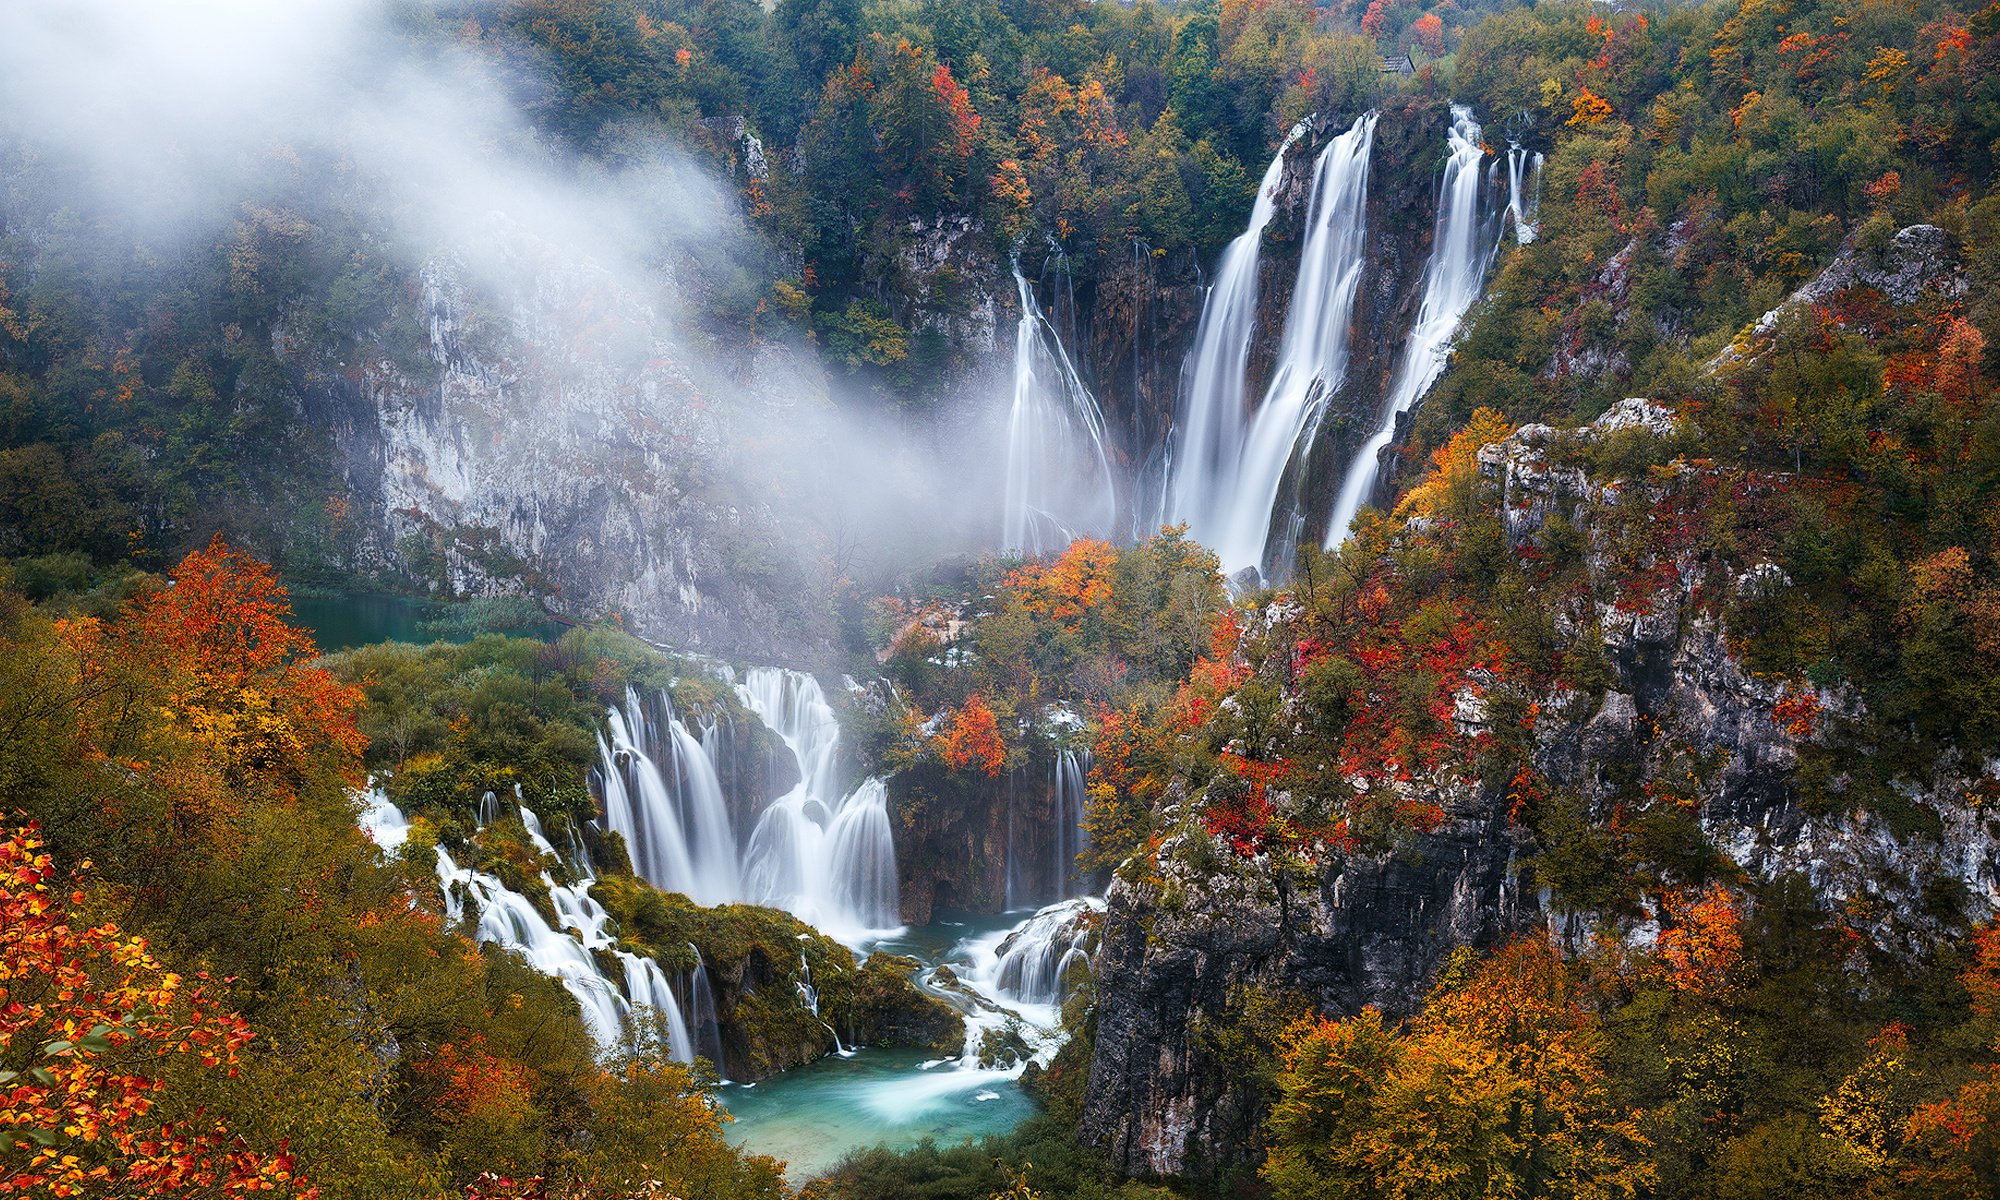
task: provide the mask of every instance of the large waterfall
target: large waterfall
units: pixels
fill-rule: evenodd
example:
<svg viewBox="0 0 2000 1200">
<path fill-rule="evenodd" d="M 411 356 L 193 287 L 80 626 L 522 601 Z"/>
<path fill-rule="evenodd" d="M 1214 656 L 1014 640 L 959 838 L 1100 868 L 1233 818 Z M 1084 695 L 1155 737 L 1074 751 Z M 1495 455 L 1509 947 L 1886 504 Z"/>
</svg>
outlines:
<svg viewBox="0 0 2000 1200">
<path fill-rule="evenodd" d="M 799 783 L 766 804 L 748 837 L 739 844 L 710 751 L 718 736 L 696 737 L 673 711 L 671 700 L 661 693 L 656 715 L 636 692 L 608 714 L 608 733 L 599 742 L 605 822 L 625 839 L 636 873 L 664 890 L 680 892 L 705 905 L 736 902 L 784 908 L 838 939 L 854 944 L 899 925 L 899 895 L 885 784 L 871 777 L 844 794 L 839 789 L 837 720 L 815 678 L 800 671 L 753 667 L 735 689 L 745 706 L 780 737 L 798 765 Z"/>
<path fill-rule="evenodd" d="M 1079 535 L 1106 536 L 1113 532 L 1117 509 L 1101 409 L 1080 377 L 1055 328 L 1045 319 L 1032 286 L 1015 264 L 1014 277 L 1022 313 L 1016 332 L 1013 390 L 1007 433 L 1006 486 L 1002 549 L 1037 555 L 1061 549 Z"/>
<path fill-rule="evenodd" d="M 750 902 L 785 908 L 833 936 L 851 943 L 899 926 L 899 901 L 895 857 L 884 781 L 871 776 L 843 796 L 838 789 L 837 752 L 840 727 L 816 680 L 810 674 L 772 668 L 752 668 L 737 688 L 739 699 L 782 739 L 798 762 L 800 780 L 787 794 L 769 803 L 750 835 L 743 862 L 744 898 Z"/>
<path fill-rule="evenodd" d="M 1397 418 L 1408 410 L 1426 393 L 1443 369 L 1450 344 L 1466 312 L 1477 301 L 1494 248 L 1493 238 L 1482 235 L 1480 206 L 1481 164 L 1486 151 L 1481 141 L 1481 127 L 1466 107 L 1454 105 L 1448 140 L 1449 153 L 1440 186 L 1432 249 L 1426 270 L 1419 312 L 1406 342 L 1389 391 L 1389 400 L 1376 433 L 1362 446 L 1345 477 L 1327 530 L 1326 545 L 1330 548 L 1344 540 L 1354 517 L 1371 493 L 1378 473 L 1379 457 L 1394 436 Z"/>
<path fill-rule="evenodd" d="M 1183 392 L 1166 507 L 1173 518 L 1188 523 L 1192 538 L 1213 548 L 1221 531 L 1223 508 L 1233 488 L 1242 450 L 1247 413 L 1246 376 L 1258 305 L 1258 275 L 1263 233 L 1276 212 L 1276 193 L 1291 145 L 1311 128 L 1310 121 L 1297 124 L 1287 135 L 1261 178 L 1248 225 L 1226 248 L 1203 308 L 1194 345 L 1183 370 Z"/>
<path fill-rule="evenodd" d="M 1281 484 L 1312 419 L 1344 381 L 1348 363 L 1354 301 L 1365 258 L 1365 209 L 1370 153 L 1378 115 L 1370 111 L 1324 148 L 1316 163 L 1301 260 L 1270 382 L 1244 437 L 1231 484 L 1214 499 L 1213 545 L 1226 571 L 1263 567 L 1272 525 L 1280 516 L 1278 498 Z"/>
</svg>

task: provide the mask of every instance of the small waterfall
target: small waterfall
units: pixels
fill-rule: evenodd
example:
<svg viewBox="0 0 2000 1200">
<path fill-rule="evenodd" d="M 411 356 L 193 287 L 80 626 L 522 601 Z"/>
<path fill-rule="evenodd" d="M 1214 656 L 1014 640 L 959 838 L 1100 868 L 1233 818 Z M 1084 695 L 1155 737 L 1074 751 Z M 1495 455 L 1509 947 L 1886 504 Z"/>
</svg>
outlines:
<svg viewBox="0 0 2000 1200">
<path fill-rule="evenodd" d="M 637 692 L 628 691 L 625 706 L 611 709 L 599 746 L 605 817 L 608 825 L 625 839 L 636 873 L 664 890 L 684 893 L 701 904 L 712 905 L 741 899 L 742 890 L 736 842 L 718 777 L 707 750 L 676 715 L 665 692 L 658 694 L 664 720 L 655 725 Z"/>
<path fill-rule="evenodd" d="M 693 1038 L 692 1045 L 700 1056 L 707 1058 L 714 1067 L 720 1081 L 727 1082 L 720 1032 L 719 1014 L 706 965 L 697 946 L 689 942 L 689 949 L 694 955 L 696 964 L 688 984 L 689 1004 L 688 1022 Z"/>
<path fill-rule="evenodd" d="M 362 794 L 366 807 L 357 819 L 361 829 L 383 851 L 399 850 L 407 840 L 409 830 L 408 823 L 400 809 L 391 802 L 380 788 L 372 787 Z"/>
<path fill-rule="evenodd" d="M 1079 376 L 1057 330 L 1042 313 L 1033 288 L 1015 263 L 1014 274 L 1021 310 L 1016 339 L 1013 398 L 1009 414 L 1002 549 L 1037 555 L 1061 549 L 1077 536 L 1109 534 L 1114 529 L 1116 502 L 1101 409 Z"/>
<path fill-rule="evenodd" d="M 1062 901 L 1043 908 L 1016 927 L 981 940 L 974 948 L 973 962 L 965 981 L 979 990 L 1020 1004 L 1055 1007 L 1066 998 L 1064 983 L 1071 969 L 1080 964 L 1087 967 L 1097 940 L 1098 921 L 1106 903 L 1101 898 L 1085 897 Z"/>
<path fill-rule="evenodd" d="M 893 841 L 884 781 L 870 777 L 843 797 L 837 787 L 838 723 L 816 680 L 810 674 L 774 668 L 752 668 L 737 686 L 738 697 L 784 741 L 799 765 L 800 780 L 789 793 L 769 803 L 749 837 L 742 870 L 743 893 L 748 902 L 784 908 L 833 936 L 852 943 L 898 925 L 900 908 Z"/>
<path fill-rule="evenodd" d="M 1541 174 L 1544 158 L 1541 152 L 1529 153 L 1516 142 L 1510 142 L 1507 158 L 1507 206 L 1501 222 L 1500 236 L 1503 240 L 1510 222 L 1517 245 L 1527 245 L 1534 241 L 1538 232 Z"/>
<path fill-rule="evenodd" d="M 1091 758 L 1089 749 L 1063 749 L 1058 752 L 1054 766 L 1054 791 L 1057 821 L 1053 865 L 1053 896 L 1059 899 L 1069 899 L 1078 880 L 1076 860 L 1088 841 L 1083 823 L 1084 809 L 1087 797 L 1086 784 Z"/>
<path fill-rule="evenodd" d="M 1217 499 L 1212 542 L 1226 573 L 1265 566 L 1267 545 L 1274 520 L 1280 517 L 1278 498 L 1282 482 L 1299 449 L 1302 434 L 1346 377 L 1354 300 L 1365 260 L 1365 209 L 1370 153 L 1378 113 L 1368 112 L 1326 146 L 1316 162 L 1300 266 L 1270 382 L 1243 441 L 1232 484 Z"/>
<path fill-rule="evenodd" d="M 462 920 L 468 897 L 476 904 L 475 938 L 521 954 L 536 970 L 558 979 L 577 1001 L 586 1024 L 599 1046 L 607 1051 L 624 1043 L 638 1020 L 650 1011 L 664 1021 L 669 1054 L 678 1061 L 692 1061 L 694 1044 L 677 999 L 663 972 L 652 959 L 615 949 L 615 940 L 604 930 L 609 916 L 589 894 L 591 879 L 586 876 L 574 887 L 560 885 L 545 871 L 541 877 L 558 916 L 552 927 L 533 903 L 491 874 L 458 866 L 443 845 L 435 847 L 436 871 L 450 922 Z M 375 792 L 362 826 L 370 836 L 399 844 L 408 831 L 401 812 Z M 554 857 L 555 852 L 534 812 L 521 806 L 518 812 L 537 850 Z M 596 952 L 609 952 L 620 962 L 622 981 L 615 981 L 601 970 Z"/>
<path fill-rule="evenodd" d="M 1389 401 L 1377 432 L 1362 446 L 1345 477 L 1329 526 L 1325 544 L 1330 549 L 1346 538 L 1352 520 L 1371 494 L 1378 472 L 1380 455 L 1394 436 L 1397 418 L 1414 406 L 1442 372 L 1451 343 L 1466 312 L 1478 299 L 1494 245 L 1480 230 L 1481 128 L 1467 108 L 1454 104 L 1448 140 L 1449 156 L 1443 171 L 1431 253 L 1426 270 L 1422 300 L 1389 391 Z"/>
<path fill-rule="evenodd" d="M 851 1057 L 855 1051 L 846 1048 L 835 1028 L 821 1017 L 819 995 L 813 982 L 809 964 L 802 951 L 800 958 L 800 977 L 795 985 L 800 1001 L 833 1037 L 836 1053 L 843 1057 Z"/>
<path fill-rule="evenodd" d="M 1242 452 L 1247 414 L 1246 377 L 1258 306 L 1258 273 L 1262 237 L 1276 209 L 1276 194 L 1290 147 L 1313 126 L 1309 117 L 1290 130 L 1262 176 L 1246 229 L 1226 247 L 1203 307 L 1194 346 L 1183 369 L 1183 393 L 1166 506 L 1173 519 L 1188 522 L 1192 538 L 1211 547 L 1219 542 L 1220 514 L 1230 494 Z"/>
</svg>

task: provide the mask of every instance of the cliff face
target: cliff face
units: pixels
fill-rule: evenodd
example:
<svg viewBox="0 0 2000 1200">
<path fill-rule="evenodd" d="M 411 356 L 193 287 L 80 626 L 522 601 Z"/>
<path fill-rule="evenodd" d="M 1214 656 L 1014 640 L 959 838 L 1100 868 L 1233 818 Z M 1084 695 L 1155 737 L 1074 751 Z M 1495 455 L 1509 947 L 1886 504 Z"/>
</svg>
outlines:
<svg viewBox="0 0 2000 1200">
<path fill-rule="evenodd" d="M 1511 821 L 1505 786 L 1446 783 L 1415 797 L 1441 806 L 1444 824 L 1382 856 L 1326 855 L 1301 876 L 1275 876 L 1267 859 L 1232 859 L 1183 840 L 1166 843 L 1153 860 L 1124 869 L 1113 886 L 1098 969 L 1098 1028 L 1081 1134 L 1134 1174 L 1208 1177 L 1252 1157 L 1261 1100 L 1202 1031 L 1229 1021 L 1249 990 L 1298 994 L 1325 1013 L 1349 1014 L 1370 1003 L 1398 1015 L 1417 1005 L 1439 963 L 1457 945 L 1484 946 L 1539 924 L 1574 945 L 1606 925 L 1642 945 L 1657 931 L 1651 899 L 1592 910 L 1539 879 L 1535 837 Z M 1940 759 L 1929 776 L 1898 785 L 1910 817 L 1893 823 L 1878 810 L 1803 797 L 1796 771 L 1815 734 L 1774 717 L 1782 686 L 1747 672 L 1697 593 L 1701 588 L 1787 586 L 1769 563 L 1714 581 L 1692 554 L 1670 554 L 1654 565 L 1662 582 L 1636 606 L 1582 603 L 1558 617 L 1571 637 L 1599 640 L 1613 676 L 1599 694 L 1562 688 L 1540 697 L 1532 765 L 1580 800 L 1587 821 L 1601 825 L 1634 789 L 1687 785 L 1691 762 L 1702 762 L 1681 854 L 1707 855 L 1752 892 L 1784 879 L 1804 884 L 1821 911 L 1842 913 L 1878 952 L 1917 954 L 1958 928 L 1955 922 L 2000 911 L 2000 824 L 1981 811 L 1977 784 L 1995 765 Z M 1581 432 L 1527 426 L 1479 453 L 1482 493 L 1516 546 L 1556 515 L 1582 530 L 1591 575 L 1612 573 L 1618 549 L 1606 513 L 1625 492 L 1660 501 L 1710 467 L 1682 462 L 1638 480 L 1596 476 L 1578 451 L 1604 439 L 1669 436 L 1674 417 L 1644 400 L 1625 400 Z M 1477 736 L 1489 720 L 1485 697 L 1472 687 L 1459 693 L 1455 719 L 1460 735 Z M 1829 713 L 1857 704 L 1847 693 L 1822 691 L 1815 699 Z M 1945 892 L 1965 897 L 1961 913 L 1942 913 L 1930 898 Z"/>
<path fill-rule="evenodd" d="M 1072 830 L 1076 812 L 1069 811 L 1046 743 L 1036 741 L 1028 763 L 991 779 L 969 772 L 948 771 L 930 762 L 891 775 L 889 785 L 896 826 L 896 849 L 904 921 L 929 925 L 940 910 L 996 913 L 1010 909 L 1039 907 L 1078 893 L 1073 864 L 1077 846 Z"/>
</svg>

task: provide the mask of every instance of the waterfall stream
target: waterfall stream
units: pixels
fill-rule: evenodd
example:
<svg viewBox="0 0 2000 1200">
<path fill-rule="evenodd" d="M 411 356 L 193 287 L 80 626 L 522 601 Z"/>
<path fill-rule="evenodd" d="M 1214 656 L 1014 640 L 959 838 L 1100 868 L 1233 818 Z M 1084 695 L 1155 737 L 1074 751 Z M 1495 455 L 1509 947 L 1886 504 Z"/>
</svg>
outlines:
<svg viewBox="0 0 2000 1200">
<path fill-rule="evenodd" d="M 1517 245 L 1527 245 L 1535 240 L 1538 230 L 1541 176 L 1544 158 L 1541 152 L 1528 153 L 1516 142 L 1510 142 L 1506 163 L 1507 177 L 1507 206 L 1501 222 L 1500 236 L 1503 241 L 1510 223 Z"/>
<path fill-rule="evenodd" d="M 535 969 L 557 979 L 577 1001 L 586 1025 L 601 1048 L 609 1050 L 638 1035 L 640 1023 L 652 1015 L 663 1024 L 669 1055 L 682 1063 L 694 1060 L 695 1043 L 674 992 L 660 967 L 651 958 L 615 949 L 615 940 L 605 929 L 609 914 L 588 894 L 593 878 L 586 874 L 573 886 L 560 885 L 546 870 L 540 875 L 558 919 L 552 926 L 530 900 L 491 874 L 458 865 L 443 845 L 434 848 L 436 874 L 450 922 L 464 918 L 468 900 L 476 909 L 475 939 L 517 952 Z M 360 823 L 365 833 L 385 850 L 395 850 L 406 842 L 409 827 L 402 813 L 380 791 L 369 791 Z M 537 816 L 516 800 L 515 809 L 535 848 L 545 856 L 562 857 L 545 835 Z M 607 976 L 598 964 L 597 951 L 610 951 L 620 965 L 620 979 Z M 489 793 L 481 808 L 498 813 L 501 803 Z"/>
<path fill-rule="evenodd" d="M 1033 288 L 1015 263 L 1013 275 L 1022 312 L 1016 332 L 1012 403 L 1007 426 L 1006 487 L 1002 548 L 1035 556 L 1060 550 L 1078 536 L 1106 536 L 1113 532 L 1117 509 L 1101 409 L 1077 371 L 1057 329 L 1044 317 Z"/>
<path fill-rule="evenodd" d="M 1262 176 L 1247 227 L 1226 248 L 1204 303 L 1194 346 L 1183 368 L 1183 391 L 1166 506 L 1173 519 L 1189 524 L 1191 537 L 1209 547 L 1217 546 L 1223 523 L 1222 515 L 1233 488 L 1242 451 L 1247 413 L 1246 379 L 1258 305 L 1258 277 L 1263 233 L 1276 212 L 1276 194 L 1290 147 L 1313 126 L 1306 120 L 1291 129 Z"/>
<path fill-rule="evenodd" d="M 1326 545 L 1330 548 L 1344 540 L 1355 516 L 1371 493 L 1378 474 L 1380 454 L 1394 437 L 1397 419 L 1415 405 L 1442 372 L 1451 343 L 1463 317 L 1479 297 L 1494 248 L 1493 238 L 1482 235 L 1480 206 L 1481 164 L 1486 151 L 1481 141 L 1482 129 L 1466 107 L 1454 105 L 1430 254 L 1417 318 L 1408 336 L 1389 391 L 1389 399 L 1376 433 L 1362 446 L 1345 477 L 1327 530 Z"/>
<path fill-rule="evenodd" d="M 1365 207 L 1370 155 L 1378 114 L 1370 111 L 1326 145 L 1316 162 L 1300 266 L 1270 382 L 1245 434 L 1230 485 L 1215 497 L 1212 544 L 1227 572 L 1264 567 L 1272 524 L 1279 516 L 1280 485 L 1299 450 L 1301 437 L 1330 395 L 1344 383 L 1348 362 L 1354 300 L 1365 259 Z"/>
</svg>

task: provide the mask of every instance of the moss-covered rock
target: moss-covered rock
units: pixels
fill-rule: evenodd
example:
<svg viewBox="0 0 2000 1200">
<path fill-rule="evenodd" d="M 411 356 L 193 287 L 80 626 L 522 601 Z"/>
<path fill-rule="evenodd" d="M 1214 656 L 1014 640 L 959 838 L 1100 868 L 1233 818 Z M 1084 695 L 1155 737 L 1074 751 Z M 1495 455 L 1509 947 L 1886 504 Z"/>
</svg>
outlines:
<svg viewBox="0 0 2000 1200">
<path fill-rule="evenodd" d="M 922 992 L 912 980 L 920 965 L 913 960 L 879 955 L 859 964 L 850 950 L 782 910 L 745 905 L 700 906 L 681 895 L 664 893 L 628 876 L 599 879 L 591 891 L 616 922 L 614 929 L 624 947 L 653 957 L 679 986 L 688 987 L 698 962 L 704 966 L 715 1003 L 723 1073 L 736 1080 L 754 1081 L 820 1057 L 841 1045 L 901 1045 L 954 1053 L 963 1043 L 963 1019 L 948 1005 Z"/>
</svg>

